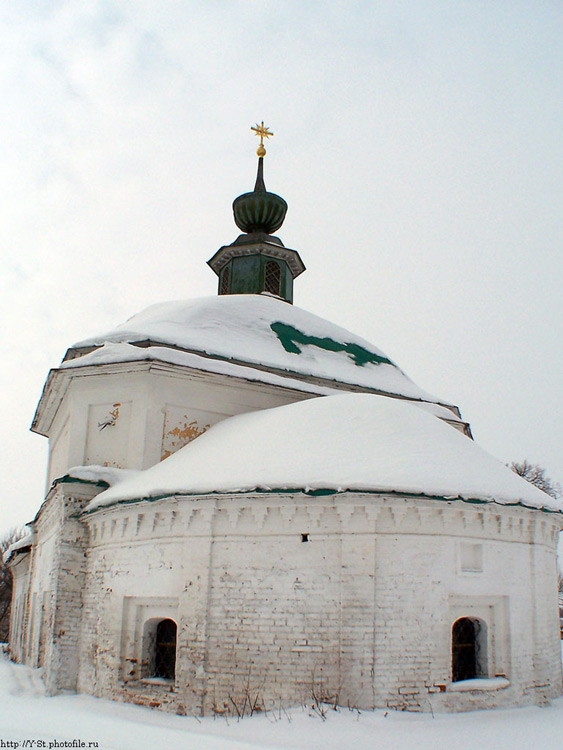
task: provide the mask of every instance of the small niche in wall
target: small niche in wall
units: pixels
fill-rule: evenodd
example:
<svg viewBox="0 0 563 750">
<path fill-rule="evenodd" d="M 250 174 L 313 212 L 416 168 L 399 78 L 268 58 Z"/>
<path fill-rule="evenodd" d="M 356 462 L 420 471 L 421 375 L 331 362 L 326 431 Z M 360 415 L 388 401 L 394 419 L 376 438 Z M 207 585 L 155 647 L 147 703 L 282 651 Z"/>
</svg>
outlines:
<svg viewBox="0 0 563 750">
<path fill-rule="evenodd" d="M 479 543 L 460 542 L 460 566 L 461 572 L 471 572 L 475 573 L 483 571 L 483 545 Z"/>
<path fill-rule="evenodd" d="M 310 541 L 309 537 L 309 533 L 302 533 L 301 536 L 301 542 L 303 543 L 308 542 Z"/>
</svg>

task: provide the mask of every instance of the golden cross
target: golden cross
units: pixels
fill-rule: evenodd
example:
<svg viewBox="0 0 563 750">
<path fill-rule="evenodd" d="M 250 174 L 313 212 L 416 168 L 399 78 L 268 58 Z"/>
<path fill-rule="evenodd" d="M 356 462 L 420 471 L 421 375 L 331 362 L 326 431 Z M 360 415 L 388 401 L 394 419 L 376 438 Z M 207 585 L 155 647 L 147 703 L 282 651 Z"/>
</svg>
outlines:
<svg viewBox="0 0 563 750">
<path fill-rule="evenodd" d="M 253 130 L 256 135 L 260 137 L 260 145 L 257 150 L 257 156 L 262 157 L 266 154 L 266 150 L 263 144 L 264 138 L 268 138 L 274 135 L 274 133 L 270 131 L 268 127 L 264 126 L 263 120 L 260 125 L 256 124 L 256 126 L 251 126 L 251 130 Z"/>
</svg>

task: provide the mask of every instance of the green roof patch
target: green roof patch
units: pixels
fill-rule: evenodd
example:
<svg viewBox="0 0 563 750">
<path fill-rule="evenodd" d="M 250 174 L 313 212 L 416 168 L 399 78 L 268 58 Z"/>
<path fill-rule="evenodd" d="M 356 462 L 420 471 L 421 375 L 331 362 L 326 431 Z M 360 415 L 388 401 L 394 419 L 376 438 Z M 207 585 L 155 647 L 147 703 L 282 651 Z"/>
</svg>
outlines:
<svg viewBox="0 0 563 750">
<path fill-rule="evenodd" d="M 328 337 L 319 337 L 307 335 L 292 326 L 278 321 L 271 324 L 271 328 L 278 337 L 283 347 L 289 353 L 302 354 L 301 346 L 314 346 L 331 352 L 346 352 L 357 366 L 363 366 L 368 363 L 376 365 L 385 364 L 395 366 L 393 362 L 385 357 L 370 351 L 357 344 L 338 342 Z"/>
</svg>

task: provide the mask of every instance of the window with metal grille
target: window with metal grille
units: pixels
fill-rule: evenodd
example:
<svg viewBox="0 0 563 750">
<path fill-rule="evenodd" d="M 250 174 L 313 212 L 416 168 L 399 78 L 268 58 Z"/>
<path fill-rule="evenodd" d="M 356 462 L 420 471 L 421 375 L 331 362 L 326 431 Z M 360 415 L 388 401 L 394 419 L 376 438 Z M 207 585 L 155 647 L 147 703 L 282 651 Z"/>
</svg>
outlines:
<svg viewBox="0 0 563 750">
<path fill-rule="evenodd" d="M 220 294 L 228 294 L 229 290 L 230 274 L 230 269 L 228 266 L 223 272 L 221 279 Z"/>
<path fill-rule="evenodd" d="M 268 261 L 265 266 L 264 285 L 264 290 L 278 296 L 281 296 L 281 275 L 280 266 L 275 261 Z"/>
<path fill-rule="evenodd" d="M 456 682 L 485 676 L 486 670 L 483 662 L 485 655 L 481 647 L 481 636 L 485 626 L 480 620 L 464 617 L 455 622 L 452 629 L 452 681 Z"/>
<path fill-rule="evenodd" d="M 159 622 L 156 629 L 154 651 L 154 669 L 153 676 L 169 679 L 175 679 L 176 650 L 177 630 L 177 624 L 170 619 L 166 619 Z"/>
</svg>

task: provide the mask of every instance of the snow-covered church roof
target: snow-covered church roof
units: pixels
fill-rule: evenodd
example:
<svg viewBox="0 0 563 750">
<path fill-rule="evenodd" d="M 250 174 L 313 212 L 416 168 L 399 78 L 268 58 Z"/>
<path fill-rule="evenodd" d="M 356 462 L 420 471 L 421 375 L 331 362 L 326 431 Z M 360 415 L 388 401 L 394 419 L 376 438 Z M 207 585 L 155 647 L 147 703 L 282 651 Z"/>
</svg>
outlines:
<svg viewBox="0 0 563 750">
<path fill-rule="evenodd" d="M 287 490 L 305 491 L 330 490 L 337 492 L 347 490 L 406 494 L 451 499 L 521 505 L 553 511 L 563 511 L 563 505 L 523 480 L 465 436 L 412 402 L 370 394 L 342 394 L 311 399 L 276 408 L 237 415 L 217 424 L 164 461 L 146 470 L 128 476 L 96 497 L 89 506 L 89 510 L 116 503 L 178 495 Z"/>
<path fill-rule="evenodd" d="M 110 332 L 79 342 L 72 347 L 71 356 L 83 355 L 64 363 L 65 367 L 132 360 L 131 344 L 152 350 L 155 360 L 162 356 L 166 348 L 202 356 L 198 365 L 204 367 L 204 358 L 239 364 L 255 370 L 273 372 L 287 377 L 315 379 L 326 384 L 341 383 L 417 400 L 453 406 L 421 389 L 407 377 L 405 373 L 381 351 L 364 339 L 339 326 L 269 295 L 244 294 L 218 296 L 161 303 L 150 306 Z"/>
</svg>

